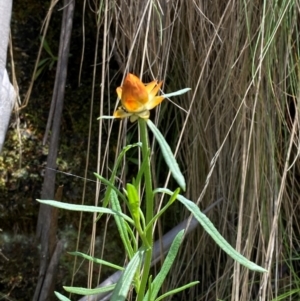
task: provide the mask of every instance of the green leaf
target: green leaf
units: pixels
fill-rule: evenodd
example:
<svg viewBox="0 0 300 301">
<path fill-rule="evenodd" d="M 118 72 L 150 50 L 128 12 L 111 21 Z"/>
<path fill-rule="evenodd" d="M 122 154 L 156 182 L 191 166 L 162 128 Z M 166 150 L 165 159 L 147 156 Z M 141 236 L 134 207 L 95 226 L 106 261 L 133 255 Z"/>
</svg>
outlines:
<svg viewBox="0 0 300 301">
<path fill-rule="evenodd" d="M 125 249 L 130 259 L 133 257 L 134 253 L 128 234 L 129 230 L 128 231 L 129 225 L 127 228 L 126 222 L 122 217 L 121 219 L 118 215 L 114 215 L 114 217 L 119 233 L 121 239 L 123 243 Z M 111 205 L 112 209 L 116 211 L 121 212 L 121 207 L 115 191 L 111 191 Z M 135 243 L 135 239 L 131 240 Z M 134 238 L 134 234 L 133 237 Z"/>
<path fill-rule="evenodd" d="M 52 52 L 48 43 L 46 39 L 44 39 L 43 44 L 43 46 L 46 51 L 51 57 L 51 58 L 55 58 L 55 57 Z"/>
<path fill-rule="evenodd" d="M 103 207 L 107 207 L 108 203 L 110 199 L 110 193 L 113 188 L 116 192 L 123 200 L 125 202 L 127 201 L 125 197 L 114 187 L 114 184 L 116 176 L 119 166 L 122 162 L 123 158 L 128 150 L 135 147 L 141 147 L 141 143 L 139 142 L 137 143 L 128 145 L 124 147 L 123 148 L 118 157 L 114 165 L 114 167 L 110 178 L 109 181 L 108 181 L 101 176 L 97 174 L 95 174 L 101 181 L 105 182 L 108 186 L 107 191 L 106 191 L 103 203 Z"/>
<path fill-rule="evenodd" d="M 131 214 L 131 216 L 135 222 L 135 224 L 139 224 L 140 222 L 140 203 L 138 193 L 134 185 L 133 185 L 129 183 L 126 186 L 128 202 L 129 209 Z"/>
<path fill-rule="evenodd" d="M 150 156 L 146 156 L 143 160 L 138 172 L 134 181 L 133 182 L 133 183 L 136 188 L 138 188 L 139 184 L 140 185 L 142 177 L 143 176 L 147 165 L 147 161 L 149 157 Z M 149 154 L 150 153 L 150 149 L 148 149 Z"/>
<path fill-rule="evenodd" d="M 207 218 L 205 214 L 202 213 L 196 204 L 182 196 L 183 195 L 178 195 L 177 198 L 193 215 L 199 222 L 205 230 L 224 251 L 231 257 L 235 260 L 249 269 L 254 271 L 261 272 L 267 272 L 267 270 L 250 261 L 241 254 L 234 249 L 222 236 L 215 227 L 211 221 Z M 165 193 L 170 195 L 174 193 L 168 189 L 161 188 L 156 190 L 158 192 Z"/>
<path fill-rule="evenodd" d="M 52 70 L 53 67 L 56 61 L 54 60 L 52 60 L 49 65 L 49 68 L 47 69 Z"/>
<path fill-rule="evenodd" d="M 140 248 L 134 256 L 130 261 L 128 265 L 124 271 L 121 277 L 117 283 L 110 300 L 115 301 L 121 301 L 126 300 L 127 296 L 135 274 L 143 259 L 144 250 Z"/>
<path fill-rule="evenodd" d="M 162 94 L 163 97 L 165 98 L 169 98 L 175 96 L 181 95 L 191 90 L 191 88 L 186 88 L 170 93 L 166 94 Z"/>
<path fill-rule="evenodd" d="M 101 259 L 96 258 L 80 252 L 67 252 L 70 254 L 76 256 L 81 257 L 88 260 L 96 263 L 99 264 L 107 266 L 117 270 L 124 270 L 124 268 L 120 266 L 116 265 Z"/>
<path fill-rule="evenodd" d="M 111 116 L 106 116 L 105 115 L 98 117 L 97 120 L 106 119 L 114 119 L 117 117 Z"/>
<path fill-rule="evenodd" d="M 41 66 L 46 67 L 42 65 L 46 65 L 46 64 L 50 59 L 51 58 L 46 58 L 44 59 L 39 61 L 38 65 L 36 66 L 39 67 L 43 67 Z"/>
<path fill-rule="evenodd" d="M 64 296 L 58 292 L 54 292 L 54 293 L 59 300 L 64 301 L 72 301 L 70 299 Z"/>
<path fill-rule="evenodd" d="M 177 162 L 169 146 L 161 133 L 158 129 L 152 122 L 149 118 L 147 122 L 147 124 L 150 129 L 151 130 L 160 146 L 163 156 L 170 170 L 172 175 L 178 184 L 182 189 L 184 192 L 186 189 L 186 185 L 184 177 L 181 172 Z"/>
<path fill-rule="evenodd" d="M 68 210 L 75 211 L 86 212 L 90 212 L 95 213 L 93 212 L 102 213 L 116 215 L 117 215 L 123 218 L 129 222 L 129 223 L 133 224 L 133 220 L 129 217 L 121 212 L 118 212 L 108 208 L 92 206 L 82 205 L 80 205 L 65 203 L 52 200 L 41 200 L 37 199 L 38 202 L 55 207 Z"/>
<path fill-rule="evenodd" d="M 80 295 L 92 295 L 97 294 L 104 293 L 112 291 L 115 287 L 115 284 L 111 285 L 108 285 L 108 286 L 91 289 L 79 287 L 71 287 L 63 286 L 64 289 L 68 292 Z"/>
<path fill-rule="evenodd" d="M 145 233 L 147 231 L 149 226 L 155 222 L 155 221 L 159 219 L 159 218 L 177 199 L 177 195 L 179 194 L 180 190 L 180 188 L 177 188 L 165 206 L 159 210 L 159 212 L 154 216 L 145 229 Z M 154 189 L 153 194 L 156 194 L 157 192 L 157 190 L 155 190 Z"/>
<path fill-rule="evenodd" d="M 175 259 L 184 236 L 184 230 L 181 230 L 176 236 L 173 241 L 167 256 L 159 272 L 152 283 L 151 284 L 151 300 L 155 299 L 164 281 L 169 271 L 172 266 Z M 149 290 L 148 290 L 143 300 L 144 301 L 150 300 L 149 299 Z"/>
<path fill-rule="evenodd" d="M 111 191 L 113 190 L 124 202 L 126 202 L 126 198 L 114 185 L 114 180 L 108 180 L 103 177 L 100 175 L 96 173 L 93 174 L 97 177 L 95 178 L 97 178 L 107 186 L 107 190 L 106 195 L 108 195 L 109 196 Z M 106 198 L 105 196 L 103 203 L 104 207 L 107 207 L 108 201 L 108 199 L 106 203 Z"/>
<path fill-rule="evenodd" d="M 200 282 L 198 281 L 193 281 L 195 282 L 190 282 L 190 283 L 185 285 L 172 290 L 162 295 L 155 300 L 155 301 L 159 301 L 171 295 L 175 294 L 184 290 L 198 284 Z"/>
<path fill-rule="evenodd" d="M 143 213 L 140 208 L 140 201 L 139 197 L 138 192 L 135 186 L 129 183 L 125 185 L 127 189 L 128 206 L 131 216 L 133 219 L 135 228 L 139 234 L 145 246 L 151 247 L 150 246 L 148 240 L 147 241 L 145 233 L 143 230 L 140 223 L 141 218 L 142 216 L 142 221 L 144 225 L 144 220 Z"/>
</svg>

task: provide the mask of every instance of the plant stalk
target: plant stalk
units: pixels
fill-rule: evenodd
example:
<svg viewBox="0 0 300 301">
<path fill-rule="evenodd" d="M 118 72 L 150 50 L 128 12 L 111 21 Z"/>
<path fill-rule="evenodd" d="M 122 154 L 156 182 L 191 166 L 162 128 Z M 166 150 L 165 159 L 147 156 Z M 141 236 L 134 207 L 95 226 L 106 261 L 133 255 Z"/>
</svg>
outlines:
<svg viewBox="0 0 300 301">
<path fill-rule="evenodd" d="M 146 213 L 146 226 L 148 225 L 146 232 L 146 238 L 149 246 L 146 250 L 145 254 L 145 258 L 142 275 L 140 287 L 138 292 L 137 301 L 142 301 L 144 297 L 149 275 L 151 264 L 153 245 L 153 222 L 150 226 L 149 224 L 153 217 L 153 210 L 154 206 L 153 201 L 153 195 L 152 180 L 150 164 L 150 153 L 148 140 L 148 136 L 146 122 L 144 119 L 139 118 L 138 122 L 139 124 L 140 134 L 142 145 L 142 161 L 146 160 L 145 167 L 144 175 L 145 185 L 145 191 Z"/>
</svg>

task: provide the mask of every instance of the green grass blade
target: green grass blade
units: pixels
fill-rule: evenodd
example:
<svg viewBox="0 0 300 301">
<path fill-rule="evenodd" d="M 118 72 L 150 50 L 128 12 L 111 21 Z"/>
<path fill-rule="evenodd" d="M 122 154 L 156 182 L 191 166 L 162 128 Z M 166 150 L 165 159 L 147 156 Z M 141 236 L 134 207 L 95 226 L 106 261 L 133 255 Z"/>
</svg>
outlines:
<svg viewBox="0 0 300 301">
<path fill-rule="evenodd" d="M 133 280 L 135 274 L 143 259 L 144 250 L 138 250 L 137 252 L 130 261 L 128 265 L 124 271 L 121 277 L 117 283 L 110 300 L 115 301 L 121 301 L 126 300 L 129 290 Z"/>
<path fill-rule="evenodd" d="M 290 300 L 294 300 L 296 299 L 292 299 L 293 294 L 294 295 L 298 295 L 299 298 L 300 290 L 298 287 L 297 289 L 289 290 L 286 292 L 282 294 L 271 300 L 272 301 L 281 301 Z"/>
<path fill-rule="evenodd" d="M 45 67 L 43 66 L 47 64 L 46 63 L 50 60 L 50 58 L 46 58 L 44 59 L 39 61 L 38 66 L 37 64 L 38 69 L 40 67 Z"/>
<path fill-rule="evenodd" d="M 124 270 L 124 268 L 120 266 L 116 265 L 101 259 L 96 258 L 80 252 L 67 252 L 70 254 L 76 256 L 81 257 L 88 260 L 96 263 L 99 264 L 107 266 L 117 270 Z"/>
<path fill-rule="evenodd" d="M 184 177 L 181 172 L 178 164 L 169 146 L 161 133 L 151 120 L 147 120 L 147 124 L 150 129 L 151 130 L 160 146 L 163 156 L 170 170 L 172 175 L 178 184 L 182 189 L 184 192 L 186 189 L 186 185 Z"/>
<path fill-rule="evenodd" d="M 167 256 L 162 266 L 160 271 L 155 278 L 151 284 L 151 295 L 149 299 L 149 289 L 147 292 L 143 300 L 144 301 L 150 300 L 154 300 L 156 297 L 168 273 L 173 264 L 184 236 L 184 230 L 181 230 L 176 236 L 173 241 Z"/>
<path fill-rule="evenodd" d="M 261 272 L 267 272 L 267 270 L 250 261 L 241 254 L 234 249 L 222 236 L 215 227 L 211 221 L 207 218 L 205 214 L 202 213 L 196 204 L 182 196 L 183 195 L 178 195 L 177 198 L 193 215 L 199 222 L 205 230 L 224 251 L 231 257 L 235 260 L 249 269 L 254 271 Z M 174 193 L 168 189 L 161 188 L 156 190 L 169 195 L 171 195 Z"/>
<path fill-rule="evenodd" d="M 53 54 L 49 45 L 46 39 L 44 39 L 43 43 L 43 47 L 46 51 L 51 57 L 53 59 L 57 58 L 53 55 Z"/>
</svg>

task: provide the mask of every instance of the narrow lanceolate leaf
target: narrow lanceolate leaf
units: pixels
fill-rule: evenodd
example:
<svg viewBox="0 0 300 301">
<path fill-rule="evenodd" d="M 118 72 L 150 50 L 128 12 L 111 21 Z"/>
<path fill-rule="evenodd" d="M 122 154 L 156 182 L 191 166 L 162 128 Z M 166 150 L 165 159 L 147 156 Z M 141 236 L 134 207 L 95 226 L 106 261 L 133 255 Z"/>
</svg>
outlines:
<svg viewBox="0 0 300 301">
<path fill-rule="evenodd" d="M 207 218 L 205 214 L 202 213 L 196 204 L 182 196 L 183 195 L 178 195 L 177 198 L 193 215 L 199 222 L 205 230 L 223 250 L 231 257 L 238 262 L 251 270 L 259 272 L 267 272 L 267 270 L 250 261 L 241 254 L 234 249 L 222 236 L 215 227 L 211 221 Z M 165 193 L 170 195 L 174 193 L 168 189 L 161 188 L 156 190 L 158 192 Z"/>
<path fill-rule="evenodd" d="M 96 289 L 91 289 L 79 287 L 69 287 L 63 286 L 64 289 L 68 292 L 80 295 L 92 295 L 104 293 L 112 291 L 115 287 L 115 284 L 111 285 L 109 285 L 104 287 L 94 288 Z"/>
<path fill-rule="evenodd" d="M 191 90 L 191 88 L 183 88 L 185 89 L 178 90 L 178 91 L 166 94 L 162 94 L 163 97 L 165 98 L 169 98 L 175 96 L 181 95 Z"/>
<path fill-rule="evenodd" d="M 107 207 L 109 201 L 110 193 L 113 189 L 118 196 L 125 202 L 126 202 L 126 198 L 125 197 L 114 185 L 114 178 L 109 180 L 106 179 L 100 175 L 96 173 L 94 173 L 95 177 L 97 178 L 103 183 L 107 186 L 107 191 L 106 189 L 105 197 L 103 203 L 103 207 Z"/>
<path fill-rule="evenodd" d="M 178 287 L 175 289 L 171 290 L 157 298 L 156 300 L 155 298 L 155 301 L 159 301 L 164 299 L 167 298 L 167 297 L 180 292 L 189 288 L 198 284 L 199 284 L 199 281 L 195 281 L 191 282 L 183 286 L 179 287 Z"/>
<path fill-rule="evenodd" d="M 54 292 L 54 293 L 59 300 L 64 301 L 72 301 L 70 299 L 64 296 L 58 292 Z"/>
<path fill-rule="evenodd" d="M 37 199 L 38 202 L 55 207 L 68 210 L 74 211 L 98 213 L 117 215 L 123 218 L 132 224 L 133 224 L 133 220 L 129 217 L 121 212 L 118 212 L 108 208 L 92 206 L 84 205 L 80 205 L 65 203 L 57 201 L 51 200 L 41 200 Z"/>
<path fill-rule="evenodd" d="M 107 207 L 110 199 L 110 195 L 112 190 L 114 190 L 123 201 L 126 202 L 126 200 L 125 196 L 121 193 L 119 191 L 114 185 L 116 177 L 117 172 L 119 169 L 119 167 L 122 162 L 123 158 L 128 150 L 135 147 L 141 147 L 142 144 L 139 142 L 137 143 L 128 145 L 124 147 L 123 148 L 118 157 L 114 166 L 111 176 L 109 180 L 107 180 L 100 175 L 99 176 L 96 172 L 95 175 L 96 177 L 105 184 L 107 185 L 107 188 L 103 202 L 103 207 Z"/>
<path fill-rule="evenodd" d="M 104 260 L 96 258 L 80 252 L 69 252 L 70 255 L 78 256 L 88 260 L 96 263 L 99 264 L 107 266 L 117 270 L 124 270 L 124 268 L 120 266 L 114 264 Z"/>
<path fill-rule="evenodd" d="M 134 253 L 129 236 L 129 227 L 127 227 L 125 220 L 121 218 L 117 215 L 114 215 L 115 222 L 116 222 L 120 237 L 123 243 L 125 249 L 130 259 L 134 256 Z M 116 211 L 121 212 L 121 207 L 115 191 L 112 190 L 111 193 L 111 200 L 110 198 L 112 209 Z M 133 242 L 136 240 L 132 240 Z"/>
<path fill-rule="evenodd" d="M 177 199 L 177 195 L 179 194 L 180 190 L 180 188 L 177 188 L 173 193 L 173 194 L 169 200 L 168 201 L 166 205 L 162 207 L 159 211 L 152 219 L 148 224 L 146 228 L 145 229 L 145 233 L 151 225 L 152 224 L 159 219 L 159 217 L 163 215 L 166 211 Z M 157 191 L 156 189 L 153 191 L 154 195 L 158 192 Z"/>
<path fill-rule="evenodd" d="M 100 116 L 98 119 L 98 120 L 103 119 L 115 119 L 115 117 L 114 116 L 110 116 L 102 115 L 104 116 Z"/>
<path fill-rule="evenodd" d="M 135 274 L 143 259 L 144 250 L 138 250 L 137 252 L 130 261 L 128 265 L 124 271 L 121 277 L 117 283 L 110 300 L 115 301 L 121 301 L 126 300 L 127 296 Z"/>
<path fill-rule="evenodd" d="M 151 297 L 149 300 L 149 291 L 147 292 L 145 297 L 144 297 L 143 301 L 151 300 L 155 300 L 158 293 L 169 271 L 172 266 L 177 254 L 182 241 L 183 240 L 184 230 L 181 230 L 176 236 L 173 241 L 167 256 L 160 270 L 160 271 L 151 284 Z"/>
<path fill-rule="evenodd" d="M 184 177 L 181 172 L 177 162 L 169 146 L 161 133 L 151 120 L 147 120 L 147 124 L 150 129 L 151 130 L 160 146 L 163 156 L 170 170 L 172 175 L 178 184 L 182 189 L 184 192 L 186 189 L 186 185 Z"/>
</svg>

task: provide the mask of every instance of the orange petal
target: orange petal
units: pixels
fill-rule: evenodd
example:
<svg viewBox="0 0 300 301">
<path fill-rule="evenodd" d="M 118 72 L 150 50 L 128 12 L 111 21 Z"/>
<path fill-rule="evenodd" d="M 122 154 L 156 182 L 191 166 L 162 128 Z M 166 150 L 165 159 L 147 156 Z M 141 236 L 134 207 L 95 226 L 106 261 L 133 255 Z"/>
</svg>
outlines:
<svg viewBox="0 0 300 301">
<path fill-rule="evenodd" d="M 153 88 L 149 93 L 149 100 L 152 100 L 153 97 L 155 97 L 159 90 L 163 82 L 162 81 L 160 82 L 154 87 Z"/>
<path fill-rule="evenodd" d="M 146 89 L 144 85 L 139 79 L 139 78 L 134 75 L 129 73 L 126 77 L 124 81 L 124 83 L 122 87 L 122 91 L 121 100 L 122 104 L 128 112 L 135 112 L 143 110 L 143 105 L 147 103 L 148 101 L 148 94 Z"/>
<path fill-rule="evenodd" d="M 145 88 L 147 91 L 149 95 L 153 89 L 157 84 L 157 80 L 155 80 L 145 85 Z"/>
<path fill-rule="evenodd" d="M 117 118 L 125 118 L 130 116 L 133 114 L 125 112 L 121 107 L 119 108 L 118 109 L 118 110 L 114 112 L 113 116 Z"/>
<path fill-rule="evenodd" d="M 146 106 L 147 110 L 151 110 L 152 109 L 161 103 L 164 99 L 164 97 L 162 96 L 159 96 L 155 97 L 151 100 L 148 102 Z"/>
<path fill-rule="evenodd" d="M 118 97 L 119 98 L 121 99 L 122 95 L 122 87 L 118 87 L 116 90 Z"/>
<path fill-rule="evenodd" d="M 129 112 L 130 113 L 137 113 L 146 110 L 146 109 L 145 105 L 138 102 L 134 99 L 127 99 L 124 101 L 122 101 L 122 105 L 124 106 L 125 110 Z"/>
</svg>

